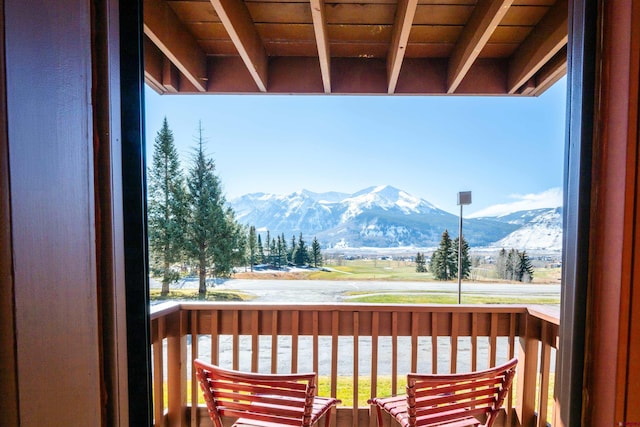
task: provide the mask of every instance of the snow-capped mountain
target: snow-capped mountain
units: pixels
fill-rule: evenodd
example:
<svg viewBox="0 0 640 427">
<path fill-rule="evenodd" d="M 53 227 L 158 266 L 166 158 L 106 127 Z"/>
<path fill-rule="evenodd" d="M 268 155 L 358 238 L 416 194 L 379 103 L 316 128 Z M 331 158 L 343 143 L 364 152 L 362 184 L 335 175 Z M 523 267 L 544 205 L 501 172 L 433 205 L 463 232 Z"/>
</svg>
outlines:
<svg viewBox="0 0 640 427">
<path fill-rule="evenodd" d="M 284 234 L 287 239 L 300 233 L 308 240 L 316 236 L 324 248 L 341 247 L 401 247 L 405 246 L 434 247 L 439 244 L 443 230 L 448 229 L 453 239 L 457 235 L 458 217 L 437 208 L 428 202 L 391 186 L 379 186 L 365 189 L 352 194 L 334 192 L 328 193 L 316 193 L 304 190 L 287 195 L 256 193 L 246 195 L 229 201 L 240 223 L 254 226 L 261 232 L 269 230 L 272 236 Z M 561 242 L 561 208 L 518 212 L 494 217 L 465 219 L 465 236 L 471 246 L 491 246 L 513 248 L 522 250 L 547 247 L 551 250 L 557 250 Z"/>
<path fill-rule="evenodd" d="M 547 250 L 560 251 L 562 248 L 562 207 L 547 209 L 539 209 L 528 211 L 522 211 L 498 217 L 496 219 L 523 226 L 493 244 L 493 246 L 508 248 L 520 248 L 528 250 Z"/>
</svg>

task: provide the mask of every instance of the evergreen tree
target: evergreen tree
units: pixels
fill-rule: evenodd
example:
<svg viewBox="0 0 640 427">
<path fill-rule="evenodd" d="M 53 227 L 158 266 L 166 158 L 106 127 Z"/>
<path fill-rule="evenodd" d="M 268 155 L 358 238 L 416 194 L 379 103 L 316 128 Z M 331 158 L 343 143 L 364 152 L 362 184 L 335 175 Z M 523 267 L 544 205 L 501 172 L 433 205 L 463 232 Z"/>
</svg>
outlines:
<svg viewBox="0 0 640 427">
<path fill-rule="evenodd" d="M 250 226 L 248 238 L 247 245 L 249 256 L 250 271 L 254 272 L 253 271 L 253 267 L 256 261 L 257 249 L 257 244 L 256 231 L 255 226 Z"/>
<path fill-rule="evenodd" d="M 314 237 L 311 247 L 310 260 L 312 264 L 315 268 L 322 266 L 322 256 L 320 243 L 318 242 L 317 237 Z"/>
<path fill-rule="evenodd" d="M 277 245 L 276 240 L 274 237 L 272 240 L 271 238 L 270 251 L 270 264 L 276 267 L 277 268 L 279 267 L 279 263 L 277 249 Z"/>
<path fill-rule="evenodd" d="M 302 266 L 307 264 L 309 259 L 308 250 L 305 242 L 303 239 L 302 233 L 299 234 L 298 242 L 293 255 L 293 261 L 296 266 Z"/>
<path fill-rule="evenodd" d="M 433 253 L 430 268 L 431 266 L 431 271 L 437 280 L 449 280 L 453 278 L 457 271 L 457 252 L 454 255 L 452 242 L 447 229 L 442 233 L 442 236 L 440 244 L 437 250 Z"/>
<path fill-rule="evenodd" d="M 422 273 L 427 272 L 426 262 L 425 255 L 422 253 L 418 252 L 415 259 L 416 267 L 416 272 Z"/>
<path fill-rule="evenodd" d="M 519 266 L 518 271 L 519 281 L 528 283 L 532 281 L 534 272 L 532 264 L 530 259 L 526 253 L 526 251 L 519 254 Z"/>
<path fill-rule="evenodd" d="M 276 244 L 275 249 L 276 257 L 275 261 L 278 268 L 281 268 L 285 259 L 284 248 L 281 236 L 279 234 L 275 240 L 276 240 Z"/>
<path fill-rule="evenodd" d="M 258 258 L 260 264 L 265 264 L 265 257 L 264 250 L 260 234 L 258 234 L 257 239 L 257 260 Z"/>
<path fill-rule="evenodd" d="M 246 233 L 244 233 L 243 227 L 236 221 L 234 212 L 230 207 L 226 207 L 224 213 L 224 220 L 222 228 L 218 232 L 218 240 L 214 248 L 213 266 L 212 267 L 214 277 L 229 278 L 233 272 L 234 267 L 243 265 L 245 263 Z"/>
<path fill-rule="evenodd" d="M 215 166 L 213 160 L 205 157 L 203 145 L 202 127 L 200 123 L 198 131 L 197 146 L 194 157 L 193 165 L 188 177 L 190 215 L 188 227 L 188 239 L 187 250 L 189 255 L 196 263 L 199 279 L 199 293 L 202 295 L 206 293 L 206 280 L 208 268 L 212 266 L 215 274 L 226 275 L 230 256 L 228 251 L 232 250 L 230 240 L 233 234 L 229 227 L 228 210 L 224 209 L 225 199 L 221 192 L 221 185 L 219 179 L 215 173 Z"/>
<path fill-rule="evenodd" d="M 274 264 L 273 263 L 271 256 L 271 244 L 272 244 L 270 236 L 270 232 L 271 231 L 267 230 L 266 239 L 264 246 L 265 253 L 266 257 L 266 263 L 270 265 Z"/>
<path fill-rule="evenodd" d="M 286 265 L 290 260 L 289 255 L 289 251 L 285 237 L 284 233 L 281 234 L 282 254 L 282 258 L 281 263 L 282 265 Z"/>
<path fill-rule="evenodd" d="M 462 240 L 463 244 L 462 247 L 461 256 L 462 278 L 466 280 L 469 276 L 471 271 L 471 262 L 469 254 L 469 246 L 463 236 Z M 459 238 L 456 238 L 453 243 L 452 250 L 456 258 L 456 276 L 457 274 L 457 270 L 458 244 Z"/>
<path fill-rule="evenodd" d="M 297 243 L 296 245 L 296 240 L 295 235 L 292 235 L 291 244 L 290 248 L 289 249 L 288 258 L 291 263 L 295 264 L 294 255 L 296 249 Z"/>
<path fill-rule="evenodd" d="M 170 283 L 179 280 L 179 272 L 172 270 L 172 265 L 180 261 L 184 251 L 186 222 L 187 216 L 186 191 L 172 132 L 165 116 L 162 126 L 155 139 L 152 163 L 149 173 L 148 212 L 149 241 L 151 266 L 154 273 L 162 277 L 162 295 L 168 295 Z"/>
<path fill-rule="evenodd" d="M 516 249 L 512 249 L 508 252 L 503 248 L 499 253 L 496 262 L 496 272 L 498 277 L 505 280 L 525 282 L 530 282 L 533 278 L 534 270 L 531 261 L 525 251 L 521 252 Z"/>
</svg>

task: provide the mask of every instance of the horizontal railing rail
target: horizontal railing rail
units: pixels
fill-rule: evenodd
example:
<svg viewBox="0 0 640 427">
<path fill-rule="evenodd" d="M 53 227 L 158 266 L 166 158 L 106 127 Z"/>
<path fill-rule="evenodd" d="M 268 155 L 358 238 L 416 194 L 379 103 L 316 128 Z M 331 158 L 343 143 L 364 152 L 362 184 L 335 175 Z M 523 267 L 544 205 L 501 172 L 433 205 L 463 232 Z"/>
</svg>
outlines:
<svg viewBox="0 0 640 427">
<path fill-rule="evenodd" d="M 503 425 L 553 425 L 553 409 L 549 403 L 553 390 L 555 371 L 553 360 L 558 344 L 558 316 L 523 306 L 491 305 L 448 306 L 435 305 L 319 304 L 190 303 L 168 303 L 153 307 L 151 317 L 155 426 L 209 425 L 206 413 L 198 403 L 200 394 L 193 370 L 193 359 L 201 358 L 228 368 L 264 372 L 316 372 L 319 376 L 320 394 L 342 397 L 343 403 L 333 420 L 336 426 L 372 426 L 376 417 L 365 401 L 370 397 L 404 393 L 403 385 L 407 372 L 454 373 L 480 369 L 495 365 L 516 356 L 519 362 L 514 388 L 505 403 L 505 416 L 501 417 Z"/>
</svg>

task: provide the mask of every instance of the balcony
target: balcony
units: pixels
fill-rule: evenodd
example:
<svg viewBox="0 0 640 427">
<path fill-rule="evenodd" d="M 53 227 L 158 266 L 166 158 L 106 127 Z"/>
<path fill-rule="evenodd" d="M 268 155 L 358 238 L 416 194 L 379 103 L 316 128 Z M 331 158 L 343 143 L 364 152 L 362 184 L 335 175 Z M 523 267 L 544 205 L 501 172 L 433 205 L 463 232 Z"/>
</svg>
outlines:
<svg viewBox="0 0 640 427">
<path fill-rule="evenodd" d="M 200 394 L 191 362 L 196 356 L 230 368 L 266 372 L 318 372 L 321 395 L 338 395 L 343 401 L 332 418 L 333 427 L 375 426 L 375 412 L 365 403 L 369 396 L 403 394 L 406 372 L 413 371 L 446 373 L 481 369 L 517 356 L 519 364 L 515 383 L 497 424 L 508 426 L 542 426 L 554 424 L 554 406 L 550 397 L 555 396 L 555 354 L 558 347 L 559 318 L 549 310 L 538 307 L 494 305 L 460 306 L 425 305 L 319 304 L 272 305 L 247 303 L 167 303 L 152 308 L 151 320 L 153 365 L 154 417 L 156 426 L 211 426 L 204 404 L 197 404 Z"/>
</svg>

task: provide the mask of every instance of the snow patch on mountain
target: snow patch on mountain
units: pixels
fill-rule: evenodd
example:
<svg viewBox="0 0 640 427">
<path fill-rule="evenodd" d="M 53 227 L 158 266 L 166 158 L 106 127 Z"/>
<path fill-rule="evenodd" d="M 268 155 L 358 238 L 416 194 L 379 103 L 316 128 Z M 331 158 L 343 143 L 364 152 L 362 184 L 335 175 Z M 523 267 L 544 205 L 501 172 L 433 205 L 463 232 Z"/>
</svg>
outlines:
<svg viewBox="0 0 640 427">
<path fill-rule="evenodd" d="M 308 239 L 317 237 L 324 248 L 367 247 L 436 247 L 445 228 L 455 235 L 458 225 L 457 216 L 436 208 L 433 204 L 388 185 L 370 187 L 350 195 L 338 192 L 318 193 L 303 190 L 287 195 L 260 193 L 249 194 L 229 201 L 240 223 L 256 226 L 257 230 L 269 230 L 273 236 L 284 233 L 287 237 L 301 233 Z M 494 216 L 476 216 L 465 223 L 465 236 L 472 246 L 515 248 L 521 250 L 539 249 L 560 250 L 562 241 L 562 227 L 561 208 L 550 206 L 529 210 L 515 210 L 516 204 L 507 209 L 501 209 L 501 214 Z"/>
<path fill-rule="evenodd" d="M 538 250 L 561 251 L 562 247 L 562 208 L 556 208 L 545 210 L 534 210 L 537 214 L 521 227 L 495 243 L 492 246 L 503 248 L 517 248 L 523 250 Z M 528 212 L 521 212 L 520 218 L 530 217 Z"/>
</svg>

